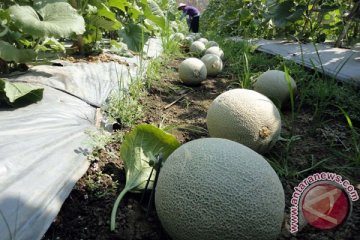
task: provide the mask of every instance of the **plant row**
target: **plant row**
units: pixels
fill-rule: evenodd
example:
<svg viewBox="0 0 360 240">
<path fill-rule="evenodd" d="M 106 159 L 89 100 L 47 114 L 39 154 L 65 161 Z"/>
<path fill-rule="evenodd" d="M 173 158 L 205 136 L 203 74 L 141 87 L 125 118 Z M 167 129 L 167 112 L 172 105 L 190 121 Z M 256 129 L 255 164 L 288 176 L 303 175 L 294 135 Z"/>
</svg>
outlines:
<svg viewBox="0 0 360 240">
<path fill-rule="evenodd" d="M 224 36 L 239 36 L 255 38 L 263 37 L 268 39 L 286 37 L 293 40 L 324 42 L 326 40 L 331 40 L 336 42 L 335 46 L 341 46 L 344 40 L 349 45 L 357 43 L 359 39 L 360 21 L 360 1 L 356 0 L 347 1 L 337 0 L 258 0 L 250 1 L 246 0 L 236 1 L 235 0 L 227 1 L 211 0 L 202 18 L 206 30 L 215 34 L 220 34 Z"/>
</svg>

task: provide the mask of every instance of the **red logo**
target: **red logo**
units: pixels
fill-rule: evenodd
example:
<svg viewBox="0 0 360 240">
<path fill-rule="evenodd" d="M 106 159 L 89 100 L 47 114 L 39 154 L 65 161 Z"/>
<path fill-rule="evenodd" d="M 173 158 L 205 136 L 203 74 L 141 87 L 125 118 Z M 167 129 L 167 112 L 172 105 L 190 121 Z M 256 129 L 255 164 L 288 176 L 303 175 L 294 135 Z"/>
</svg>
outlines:
<svg viewBox="0 0 360 240">
<path fill-rule="evenodd" d="M 306 191 L 302 199 L 301 209 L 304 217 L 307 222 L 311 225 L 317 228 L 322 229 L 331 229 L 341 224 L 345 221 L 349 214 L 351 208 L 349 199 L 347 194 L 340 188 L 330 182 L 323 182 L 316 185 L 310 187 L 308 191 Z"/>
</svg>

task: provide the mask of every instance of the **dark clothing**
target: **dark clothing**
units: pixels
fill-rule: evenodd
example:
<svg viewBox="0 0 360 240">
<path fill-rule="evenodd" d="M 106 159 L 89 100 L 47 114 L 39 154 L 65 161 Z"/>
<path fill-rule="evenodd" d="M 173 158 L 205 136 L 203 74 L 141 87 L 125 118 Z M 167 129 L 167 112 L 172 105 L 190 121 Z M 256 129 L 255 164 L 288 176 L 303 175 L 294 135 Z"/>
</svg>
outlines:
<svg viewBox="0 0 360 240">
<path fill-rule="evenodd" d="M 192 6 L 187 6 L 183 7 L 182 11 L 187 15 L 189 15 L 189 17 L 193 17 L 201 15 L 200 14 L 200 13 L 198 9 Z"/>
<path fill-rule="evenodd" d="M 199 16 L 196 16 L 195 18 L 194 16 L 190 22 L 190 24 L 189 31 L 190 31 L 194 33 L 198 33 L 199 29 Z"/>
<path fill-rule="evenodd" d="M 192 6 L 186 6 L 182 8 L 183 13 L 180 19 L 180 20 L 187 15 L 190 17 L 188 19 L 189 31 L 196 33 L 199 31 L 199 25 L 200 11 L 196 8 Z"/>
</svg>

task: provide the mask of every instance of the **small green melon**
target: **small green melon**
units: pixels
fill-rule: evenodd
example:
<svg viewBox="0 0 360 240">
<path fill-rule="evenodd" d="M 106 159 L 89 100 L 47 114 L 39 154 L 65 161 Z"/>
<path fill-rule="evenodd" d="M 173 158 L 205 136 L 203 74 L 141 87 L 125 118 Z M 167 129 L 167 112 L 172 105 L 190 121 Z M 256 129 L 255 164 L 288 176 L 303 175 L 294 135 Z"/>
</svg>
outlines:
<svg viewBox="0 0 360 240">
<path fill-rule="evenodd" d="M 171 35 L 170 38 L 172 41 L 176 41 L 179 42 L 185 39 L 185 37 L 183 33 L 175 33 Z"/>
<path fill-rule="evenodd" d="M 229 140 L 216 138 L 203 138 L 186 143 L 172 153 L 164 164 L 160 172 L 155 194 L 155 204 L 158 216 L 164 228 L 173 240 L 263 240 L 276 239 L 280 232 L 284 216 L 285 200 L 283 187 L 277 175 L 268 162 L 260 155 L 241 144 Z"/>
<path fill-rule="evenodd" d="M 194 41 L 194 39 L 192 37 L 188 36 L 187 35 L 183 41 L 182 41 L 186 46 L 190 46 Z"/>
<path fill-rule="evenodd" d="M 218 47 L 219 47 L 219 44 L 217 42 L 213 41 L 208 41 L 205 45 L 207 49 L 211 47 L 215 47 L 213 46 Z"/>
<path fill-rule="evenodd" d="M 290 96 L 290 91 L 292 91 L 295 95 L 296 91 L 296 83 L 293 78 L 289 75 L 289 83 L 286 79 L 286 75 L 285 72 L 277 70 L 269 70 L 259 76 L 257 80 L 253 85 L 254 90 L 270 98 L 276 105 L 281 107 L 285 102 L 289 100 Z"/>
<path fill-rule="evenodd" d="M 205 64 L 200 60 L 196 58 L 189 58 L 187 59 L 186 59 L 182 62 L 181 63 L 179 67 L 179 76 L 182 82 L 187 85 L 195 86 L 201 84 L 202 81 L 206 79 L 207 75 L 207 70 Z"/>
<path fill-rule="evenodd" d="M 201 38 L 201 33 L 190 33 L 188 36 L 192 37 L 194 40 L 199 40 L 197 39 Z"/>
<path fill-rule="evenodd" d="M 219 56 L 218 56 L 214 54 L 205 54 L 200 60 L 204 62 L 207 69 L 207 75 L 210 76 L 215 76 L 222 71 L 223 67 L 223 63 Z"/>
<path fill-rule="evenodd" d="M 221 94 L 213 101 L 208 110 L 206 120 L 208 129 L 210 136 L 228 139 L 241 143 L 260 153 L 267 152 L 275 143 L 280 138 L 281 124 L 281 119 L 279 111 L 270 99 L 256 91 L 244 89 L 233 89 Z"/>
</svg>

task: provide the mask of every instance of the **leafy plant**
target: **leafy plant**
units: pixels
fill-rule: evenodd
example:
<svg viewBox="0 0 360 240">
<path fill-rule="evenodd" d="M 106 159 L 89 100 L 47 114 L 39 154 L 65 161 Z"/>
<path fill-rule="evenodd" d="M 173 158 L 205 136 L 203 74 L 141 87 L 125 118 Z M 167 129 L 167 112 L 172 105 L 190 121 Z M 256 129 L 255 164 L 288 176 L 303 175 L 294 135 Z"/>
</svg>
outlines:
<svg viewBox="0 0 360 240">
<path fill-rule="evenodd" d="M 145 30 L 143 26 L 139 24 L 127 24 L 124 28 L 119 31 L 119 35 L 122 39 L 123 42 L 126 43 L 129 49 L 138 52 L 142 51 L 143 47 L 145 43 L 149 37 L 149 34 L 145 32 Z"/>
<path fill-rule="evenodd" d="M 131 82 L 127 90 L 124 84 L 124 79 L 120 75 L 118 90 L 113 92 L 109 99 L 109 101 L 106 107 L 106 111 L 112 121 L 116 121 L 123 127 L 132 127 L 138 119 L 139 119 L 143 116 L 142 107 L 139 102 L 140 98 L 144 91 L 143 87 L 143 83 L 141 79 L 136 79 Z"/>
<path fill-rule="evenodd" d="M 48 0 L 46 1 L 6 1 L 4 5 L 10 8 L 0 8 L 0 30 L 1 34 L 0 47 L 0 62 L 1 72 L 5 73 L 9 72 L 9 64 L 13 64 L 16 68 L 17 63 L 24 63 L 34 60 L 38 51 L 45 51 L 51 49 L 51 45 L 57 50 L 65 51 L 58 41 L 52 37 L 68 37 L 74 34 L 80 34 L 85 31 L 85 23 L 82 17 L 67 3 L 63 1 Z M 29 4 L 20 6 L 16 3 Z"/>
<path fill-rule="evenodd" d="M 24 105 L 36 102 L 42 99 L 43 93 L 43 88 L 29 84 L 18 82 L 11 82 L 1 79 L 0 80 L 0 106 L 2 102 L 3 103 L 7 105 L 14 107 L 24 106 Z"/>
<path fill-rule="evenodd" d="M 36 55 L 35 51 L 32 49 L 19 49 L 15 47 L 11 44 L 7 42 L 0 40 L 0 58 L 5 60 L 6 61 L 11 62 L 22 63 L 30 61 L 34 59 Z"/>
<path fill-rule="evenodd" d="M 115 223 L 117 210 L 121 200 L 127 192 L 132 191 L 138 192 L 143 190 L 150 175 L 152 168 L 150 164 L 151 161 L 155 161 L 155 155 L 162 154 L 164 160 L 177 148 L 181 145 L 180 144 L 173 135 L 171 135 L 152 125 L 146 124 L 142 124 L 135 127 L 130 133 L 125 136 L 125 139 L 121 146 L 120 153 L 121 158 L 124 162 L 126 177 L 126 183 L 124 189 L 121 191 L 114 204 L 111 215 L 111 222 L 110 227 L 112 231 L 115 230 Z M 148 188 L 152 188 L 151 183 Z M 152 181 L 154 175 L 152 175 Z"/>
<path fill-rule="evenodd" d="M 250 89 L 251 87 L 251 83 L 250 72 L 248 58 L 246 53 L 244 53 L 243 68 L 243 77 L 241 82 L 241 86 L 242 88 L 246 88 Z"/>
<path fill-rule="evenodd" d="M 88 190 L 91 194 L 93 196 L 98 199 L 106 198 L 106 197 L 115 195 L 116 190 L 116 186 L 117 182 L 116 181 L 112 181 L 112 176 L 109 175 L 101 171 L 97 172 L 96 172 L 95 176 L 91 176 L 89 175 L 85 180 L 85 184 Z M 112 184 L 109 184 L 109 178 L 110 179 L 110 183 Z"/>
<path fill-rule="evenodd" d="M 21 6 L 17 5 L 11 6 L 8 10 L 12 16 L 15 22 L 25 33 L 29 34 L 34 37 L 42 38 L 47 37 L 69 37 L 72 33 L 79 34 L 83 33 L 85 30 L 85 24 L 83 18 L 77 14 L 76 10 L 71 7 L 68 3 L 62 2 L 55 2 L 46 4 L 37 11 L 29 6 Z"/>
<path fill-rule="evenodd" d="M 360 13 L 360 4 L 358 0 L 343 1 L 339 0 L 260 0 L 250 1 L 246 0 L 236 1 L 225 1 L 211 0 L 206 10 L 203 15 L 203 19 L 208 23 L 204 26 L 207 30 L 223 35 L 229 35 L 247 37 L 262 37 L 267 38 L 280 37 L 297 38 L 302 41 L 307 41 L 311 39 L 318 42 L 322 42 L 327 39 L 336 40 L 336 46 L 341 46 L 342 41 L 345 40 L 350 44 L 359 39 L 359 24 L 358 20 Z"/>
</svg>

